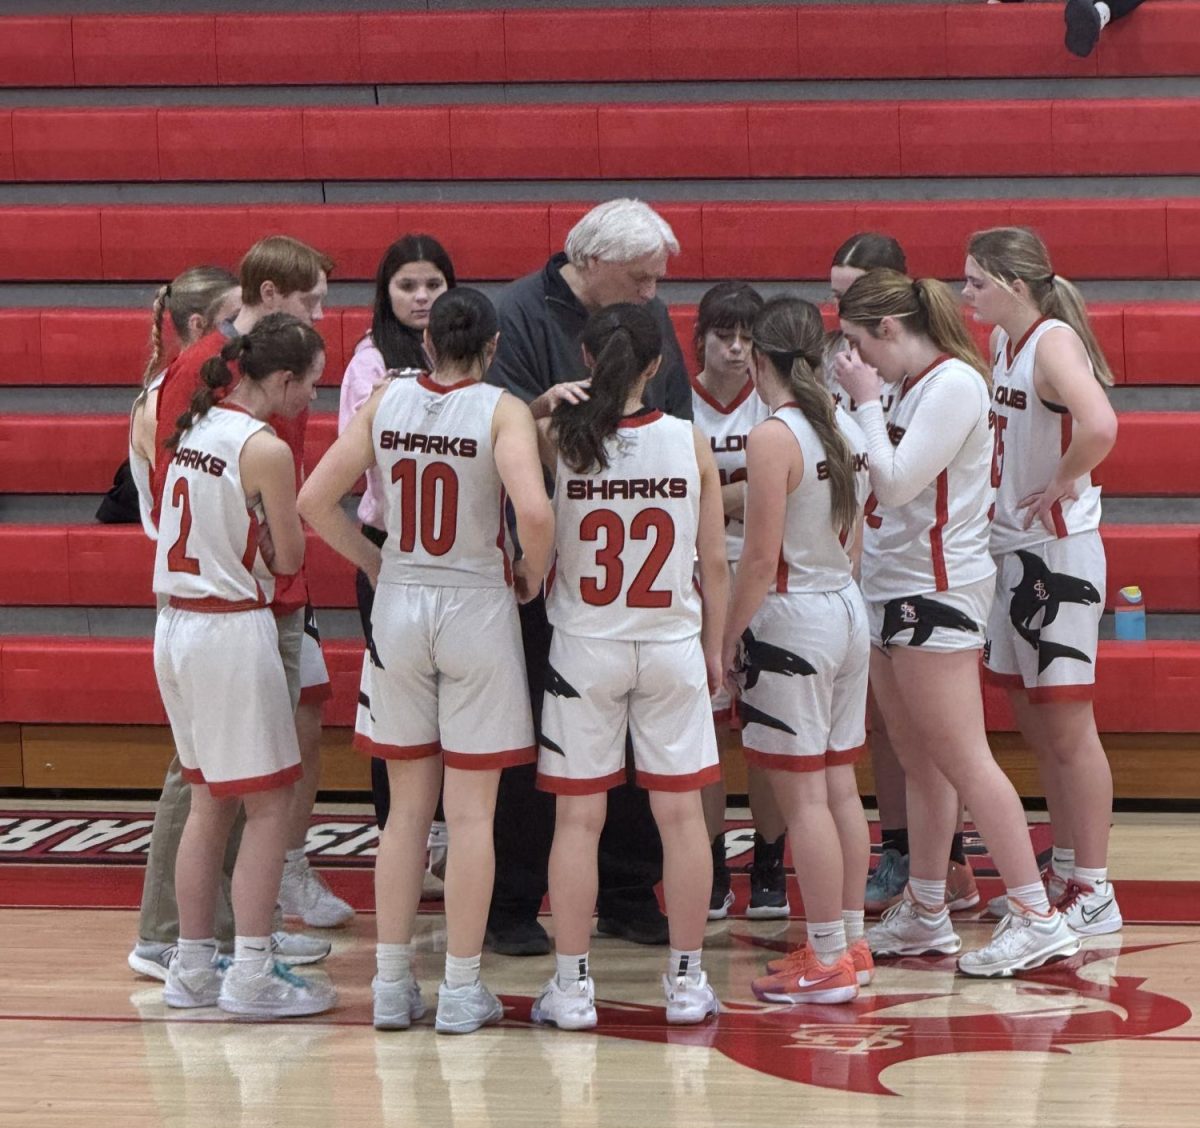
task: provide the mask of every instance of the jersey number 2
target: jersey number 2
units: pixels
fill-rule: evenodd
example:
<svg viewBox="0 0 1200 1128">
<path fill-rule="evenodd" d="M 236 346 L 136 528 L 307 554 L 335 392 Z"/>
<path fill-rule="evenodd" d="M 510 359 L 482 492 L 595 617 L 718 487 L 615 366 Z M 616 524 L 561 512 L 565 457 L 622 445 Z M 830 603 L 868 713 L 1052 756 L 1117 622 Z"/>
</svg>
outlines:
<svg viewBox="0 0 1200 1128">
<path fill-rule="evenodd" d="M 167 564 L 169 572 L 179 572 L 194 575 L 200 575 L 200 560 L 187 555 L 187 542 L 191 531 L 192 521 L 188 481 L 184 478 L 178 478 L 173 486 L 171 499 L 172 507 L 181 510 L 178 536 L 167 554 Z"/>
<path fill-rule="evenodd" d="M 420 496 L 418 505 L 418 463 L 412 459 L 402 459 L 393 466 L 392 481 L 400 483 L 401 518 L 400 549 L 404 552 L 413 552 L 419 527 L 422 547 L 430 556 L 444 556 L 453 546 L 456 538 L 459 485 L 456 471 L 444 462 L 430 462 L 419 476 Z M 438 502 L 439 487 L 441 495 L 439 509 Z"/>
<path fill-rule="evenodd" d="M 604 533 L 604 545 L 596 550 L 596 564 L 604 569 L 603 583 L 592 577 L 583 577 L 579 583 L 582 600 L 590 605 L 605 606 L 614 603 L 624 586 L 624 564 L 621 558 L 626 539 L 624 521 L 612 510 L 600 509 L 588 513 L 580 523 L 580 541 L 596 541 Z M 630 586 L 624 602 L 631 608 L 666 608 L 671 606 L 672 595 L 670 591 L 655 590 L 653 586 L 675 543 L 674 523 L 669 513 L 659 508 L 650 508 L 637 513 L 630 523 L 629 536 L 635 540 L 647 540 L 653 531 L 655 538 L 653 546 Z"/>
</svg>

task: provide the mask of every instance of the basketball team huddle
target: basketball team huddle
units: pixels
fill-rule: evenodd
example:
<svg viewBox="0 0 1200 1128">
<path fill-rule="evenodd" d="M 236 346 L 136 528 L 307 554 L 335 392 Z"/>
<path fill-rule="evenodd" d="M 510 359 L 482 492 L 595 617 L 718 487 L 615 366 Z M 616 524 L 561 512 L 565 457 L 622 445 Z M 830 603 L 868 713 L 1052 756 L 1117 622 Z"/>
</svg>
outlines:
<svg viewBox="0 0 1200 1128">
<path fill-rule="evenodd" d="M 1111 449 L 1117 426 L 1104 386 L 1112 381 L 1077 289 L 1054 273 L 1047 250 L 1032 231 L 1008 227 L 975 233 L 965 248 L 962 300 L 945 283 L 907 275 L 904 254 L 894 238 L 855 234 L 838 248 L 830 268 L 837 327 L 831 333 L 814 303 L 792 295 L 765 298 L 745 282 L 720 282 L 703 295 L 693 341 L 700 368 L 687 409 L 674 412 L 661 386 L 663 361 L 679 354 L 656 289 L 677 242 L 665 220 L 640 201 L 616 200 L 593 208 L 547 267 L 579 299 L 577 354 L 543 391 L 533 381 L 499 381 L 492 363 L 511 322 L 481 292 L 445 278 L 430 236 L 409 236 L 399 246 L 433 246 L 397 270 L 381 263 L 379 293 L 404 306 L 418 364 L 385 367 L 348 406 L 338 439 L 315 466 L 303 466 L 304 421 L 326 361 L 316 330 L 333 262 L 283 236 L 252 247 L 241 266 L 239 312 L 228 282 L 192 326 L 200 337 L 147 386 L 130 422 L 132 464 L 147 533 L 155 538 L 155 668 L 191 807 L 177 843 L 178 941 L 164 970 L 168 1006 L 278 1018 L 327 1012 L 337 995 L 325 979 L 296 973 L 276 931 L 281 880 L 294 862 L 297 795 L 308 771 L 297 734 L 302 685 L 324 684 L 315 623 L 305 630 L 304 525 L 356 568 L 369 599 L 354 747 L 386 763 L 391 803 L 376 861 L 377 948 L 372 1005 L 378 1029 L 405 1029 L 426 1014 L 413 942 L 431 821 L 443 807 L 451 846 L 445 859 L 446 969 L 437 993 L 436 1030 L 464 1034 L 502 1019 L 504 1007 L 479 978 L 495 868 L 493 829 L 500 772 L 535 762 L 538 788 L 553 794 L 556 824 L 548 863 L 556 968 L 534 1000 L 534 1023 L 586 1030 L 598 1023 L 589 951 L 608 791 L 631 780 L 647 791 L 661 840 L 669 946 L 662 982 L 668 1023 L 701 1023 L 721 1009 L 702 963 L 705 923 L 732 903 L 726 871 L 717 725 L 740 725 L 755 818 L 766 808 L 785 830 L 803 900 L 806 940 L 770 964 L 751 989 L 760 1000 L 787 1005 L 854 1001 L 875 975 L 875 960 L 959 953 L 952 911 L 977 902 L 948 887 L 965 806 L 993 857 L 1005 887 L 987 945 L 957 957 L 959 973 L 976 977 L 1012 976 L 1079 951 L 1081 937 L 1121 927 L 1119 909 L 1106 872 L 1112 781 L 1091 710 L 1106 562 L 1093 471 Z M 1020 800 L 986 738 L 981 675 L 1007 687 L 1020 729 L 1038 756 L 1056 842 L 1053 866 L 1040 874 Z M 854 764 L 866 749 L 868 714 L 877 775 L 898 778 L 906 822 L 905 881 L 873 908 L 878 924 L 864 926 L 871 841 Z M 542 602 L 552 631 L 547 662 L 527 666 L 523 609 Z M 222 867 L 233 834 L 232 953 L 218 943 Z M 989 358 L 979 353 L 963 316 L 992 326 Z M 365 478 L 359 521 L 343 506 Z M 424 275 L 420 316 L 412 317 L 413 288 Z"/>
</svg>

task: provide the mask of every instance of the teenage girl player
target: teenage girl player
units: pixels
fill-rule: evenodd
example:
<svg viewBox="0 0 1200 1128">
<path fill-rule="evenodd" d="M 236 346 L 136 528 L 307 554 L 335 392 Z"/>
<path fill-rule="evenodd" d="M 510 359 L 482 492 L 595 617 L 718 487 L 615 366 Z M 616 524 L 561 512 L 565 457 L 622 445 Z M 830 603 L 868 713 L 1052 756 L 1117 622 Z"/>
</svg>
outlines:
<svg viewBox="0 0 1200 1128">
<path fill-rule="evenodd" d="M 1112 774 L 1096 728 L 1092 702 L 1099 625 L 1104 603 L 1106 562 L 1100 535 L 1100 489 L 1090 475 L 1111 449 L 1117 435 L 1117 419 L 1104 390 L 1113 378 L 1092 331 L 1081 296 L 1069 282 L 1055 274 L 1045 247 L 1033 232 L 1017 227 L 981 231 L 970 239 L 964 295 L 977 320 L 997 325 L 992 339 L 994 436 L 993 483 L 998 489 L 990 544 L 997 566 L 997 585 L 985 653 L 985 676 L 1006 687 L 1021 731 L 1037 755 L 1054 833 L 1054 854 L 1047 880 L 1048 892 L 1076 932 L 1087 936 L 1120 930 L 1123 920 L 1107 874 L 1107 848 L 1112 809 Z"/>
<path fill-rule="evenodd" d="M 537 785 L 556 794 L 556 824 L 549 866 L 549 892 L 554 922 L 557 970 L 533 1005 L 532 1020 L 572 1030 L 593 1027 L 597 1018 L 587 956 L 598 887 L 597 852 L 610 788 L 626 780 L 625 740 L 630 731 L 638 785 L 646 788 L 663 843 L 665 896 L 671 949 L 665 985 L 669 1023 L 700 1023 L 720 1009 L 700 962 L 713 870 L 699 791 L 720 776 L 710 698 L 720 682 L 720 641 L 729 593 L 720 480 L 707 440 L 694 426 L 643 406 L 643 392 L 661 364 L 662 338 L 655 318 L 642 306 L 619 304 L 596 311 L 583 328 L 582 349 L 591 377 L 586 402 L 561 402 L 540 426 L 543 462 L 554 473 L 557 557 L 546 603 L 552 626 Z M 701 595 L 692 579 L 697 550 Z"/>
<path fill-rule="evenodd" d="M 750 368 L 750 328 L 764 301 L 746 282 L 726 281 L 713 286 L 699 301 L 694 345 L 703 369 L 692 380 L 693 420 L 709 441 L 720 476 L 725 517 L 726 553 L 732 571 L 741 554 L 746 483 L 746 442 L 751 429 L 768 416 L 767 408 L 755 393 Z M 760 769 L 748 764 L 748 790 L 755 831 L 748 916 L 752 918 L 786 918 L 789 912 L 784 865 L 785 826 L 766 777 Z M 726 796 L 723 780 L 702 789 L 706 823 L 712 847 L 714 877 L 708 919 L 725 919 L 733 902 L 724 835 Z M 714 721 L 719 725 L 730 722 L 732 697 L 723 685 L 713 697 Z"/>
<path fill-rule="evenodd" d="M 163 1000 L 174 1007 L 218 1006 L 234 1014 L 271 1018 L 318 1013 L 334 1005 L 334 990 L 295 975 L 273 960 L 271 925 L 282 872 L 293 786 L 303 773 L 289 695 L 270 604 L 277 574 L 294 574 L 303 562 L 304 538 L 296 508 L 294 463 L 290 448 L 264 422 L 271 415 L 294 418 L 310 405 L 325 362 L 322 340 L 312 328 L 286 313 L 264 317 L 249 334 L 232 339 L 200 369 L 203 383 L 164 446 L 163 491 L 153 589 L 169 603 L 158 616 L 155 634 L 155 670 L 185 779 L 191 784 L 191 802 L 175 865 L 179 916 L 178 951 L 168 971 Z M 236 934 L 233 964 L 222 975 L 214 938 L 214 908 L 223 857 L 234 818 L 243 805 L 246 821 L 233 874 L 232 893 Z M 242 377 L 235 385 L 233 360 Z"/>
<path fill-rule="evenodd" d="M 965 975 L 1007 976 L 1074 953 L 1080 945 L 1064 918 L 1046 899 L 1017 793 L 992 756 L 985 729 L 977 663 L 995 587 L 995 568 L 988 551 L 992 443 L 985 366 L 967 335 L 956 300 L 944 284 L 884 270 L 867 273 L 850 286 L 839 303 L 840 322 L 853 350 L 834 359 L 840 382 L 859 405 L 856 418 L 868 441 L 872 495 L 867 504 L 862 577 L 872 632 L 871 684 L 906 773 L 911 860 L 910 877 L 904 896 L 867 935 L 876 957 L 957 952 L 961 946 L 946 907 L 946 857 L 959 815 L 959 797 L 970 810 L 1004 880 L 1011 911 L 986 948 L 963 955 L 957 964 Z M 883 382 L 902 379 L 899 396 L 885 424 L 879 397 Z"/>
<path fill-rule="evenodd" d="M 869 693 L 870 736 L 869 741 L 881 833 L 880 859 L 867 881 L 865 903 L 866 912 L 880 913 L 900 898 L 909 877 L 909 855 L 904 772 L 891 745 L 882 715 Z M 862 232 L 852 235 L 835 251 L 830 268 L 830 288 L 835 304 L 854 281 L 871 269 L 888 269 L 907 274 L 906 256 L 899 242 L 891 236 L 876 232 Z M 978 905 L 979 892 L 966 858 L 961 823 L 952 840 L 947 872 L 947 904 L 951 913 Z M 843 393 L 834 369 L 833 356 L 846 348 L 846 339 L 837 329 L 827 337 L 826 382 L 837 404 L 854 414 L 858 405 Z M 886 385 L 882 399 L 885 420 L 895 400 L 898 387 Z"/>
<path fill-rule="evenodd" d="M 535 424 L 528 408 L 508 392 L 481 382 L 498 344 L 497 316 L 489 300 L 477 290 L 458 286 L 433 302 L 424 342 L 434 367 L 428 375 L 390 380 L 370 398 L 304 484 L 300 510 L 319 535 L 375 582 L 371 645 L 365 654 L 355 741 L 357 749 L 387 760 L 392 804 L 380 841 L 376 865 L 377 974 L 373 983 L 375 1028 L 403 1030 L 426 1011 L 413 972 L 413 932 L 421 892 L 425 842 L 444 773 L 444 806 L 454 848 L 448 855 L 445 888 L 447 952 L 435 1026 L 441 1033 L 466 1033 L 502 1019 L 503 1007 L 479 979 L 482 946 L 494 875 L 493 820 L 500 770 L 536 758 L 516 600 L 529 601 L 539 589 L 553 541 L 553 518 L 539 462 Z M 340 501 L 364 472 L 379 467 L 386 540 L 381 551 L 342 510 Z M 512 503 L 524 557 L 512 566 L 505 550 L 504 495 Z"/>
<path fill-rule="evenodd" d="M 852 556 L 859 553 L 863 505 L 868 492 L 866 444 L 860 429 L 834 404 L 821 376 L 824 332 L 820 311 L 809 302 L 783 296 L 769 301 L 753 322 L 753 367 L 756 390 L 772 414 L 751 432 L 747 458 L 746 535 L 724 636 L 723 665 L 742 685 L 743 742 L 748 762 L 765 771 L 786 820 L 806 915 L 808 941 L 779 971 L 754 981 L 756 996 L 772 1002 L 845 1003 L 857 996 L 859 982 L 869 983 L 874 966 L 863 936 L 863 894 L 869 856 L 869 834 L 853 767 L 864 746 L 870 643 L 864 601 L 853 576 Z"/>
</svg>

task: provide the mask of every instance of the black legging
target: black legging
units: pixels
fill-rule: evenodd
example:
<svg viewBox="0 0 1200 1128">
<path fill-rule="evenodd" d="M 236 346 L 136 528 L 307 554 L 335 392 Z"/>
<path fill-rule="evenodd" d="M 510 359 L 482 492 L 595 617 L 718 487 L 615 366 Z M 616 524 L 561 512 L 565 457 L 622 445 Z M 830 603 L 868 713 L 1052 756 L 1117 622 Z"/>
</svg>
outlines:
<svg viewBox="0 0 1200 1128">
<path fill-rule="evenodd" d="M 1124 17 L 1130 13 L 1143 3 L 1143 0 L 1105 0 L 1109 7 L 1113 20 Z"/>
<path fill-rule="evenodd" d="M 376 757 L 371 758 L 371 786 L 378 827 L 382 830 L 386 823 L 390 808 L 390 787 L 386 761 Z M 371 630 L 371 614 L 375 593 L 365 573 L 358 569 L 356 573 L 356 597 L 365 641 L 370 647 L 372 637 Z M 362 529 L 363 535 L 381 548 L 387 538 L 386 531 L 363 524 Z M 440 791 L 434 817 L 436 821 L 444 821 L 442 796 Z"/>
</svg>

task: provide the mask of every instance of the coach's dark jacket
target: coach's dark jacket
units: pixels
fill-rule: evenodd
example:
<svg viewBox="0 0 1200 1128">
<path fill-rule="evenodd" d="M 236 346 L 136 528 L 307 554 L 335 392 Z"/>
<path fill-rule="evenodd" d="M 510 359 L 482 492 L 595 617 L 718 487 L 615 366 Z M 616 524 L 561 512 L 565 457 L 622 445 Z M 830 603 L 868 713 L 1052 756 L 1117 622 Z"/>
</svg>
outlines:
<svg viewBox="0 0 1200 1128">
<path fill-rule="evenodd" d="M 566 253 L 558 253 L 541 270 L 517 280 L 502 292 L 498 304 L 500 335 L 498 350 L 487 375 L 488 382 L 502 386 L 529 402 L 558 382 L 587 378 L 581 354 L 580 337 L 589 314 L 562 277 L 561 268 L 567 261 Z M 666 306 L 656 298 L 646 306 L 658 320 L 663 336 L 663 361 L 659 371 L 646 390 L 646 404 L 671 415 L 687 419 L 693 418 L 691 390 L 680 347 Z"/>
</svg>

